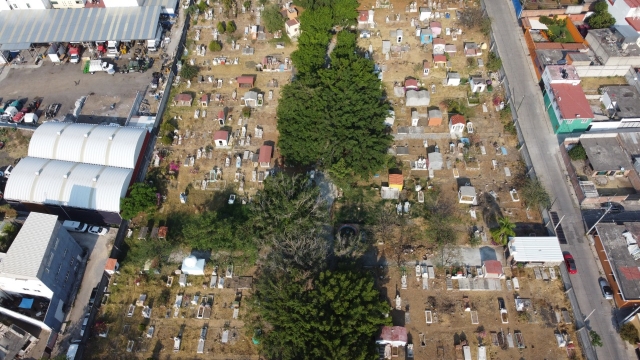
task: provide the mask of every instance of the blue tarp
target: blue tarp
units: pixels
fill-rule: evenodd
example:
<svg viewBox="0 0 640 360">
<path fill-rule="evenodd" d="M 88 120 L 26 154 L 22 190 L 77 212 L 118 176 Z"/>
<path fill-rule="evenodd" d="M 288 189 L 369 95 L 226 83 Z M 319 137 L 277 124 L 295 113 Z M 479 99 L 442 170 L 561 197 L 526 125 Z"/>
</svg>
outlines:
<svg viewBox="0 0 640 360">
<path fill-rule="evenodd" d="M 19 308 L 26 309 L 31 309 L 33 305 L 34 299 L 28 298 L 23 298 L 19 306 Z"/>
<path fill-rule="evenodd" d="M 515 10 L 516 17 L 519 19 L 523 9 L 520 0 L 512 0 Z"/>
</svg>

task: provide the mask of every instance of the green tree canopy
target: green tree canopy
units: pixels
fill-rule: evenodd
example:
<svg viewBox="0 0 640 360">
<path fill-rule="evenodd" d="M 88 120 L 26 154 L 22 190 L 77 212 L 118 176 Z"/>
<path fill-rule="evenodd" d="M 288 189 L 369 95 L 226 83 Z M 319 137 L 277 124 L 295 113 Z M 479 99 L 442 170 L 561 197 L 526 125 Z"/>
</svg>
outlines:
<svg viewBox="0 0 640 360">
<path fill-rule="evenodd" d="M 267 356 L 284 360 L 295 359 L 371 359 L 376 355 L 373 336 L 379 331 L 380 326 L 390 324 L 390 318 L 383 317 L 389 310 L 388 304 L 381 300 L 371 275 L 355 269 L 339 269 L 335 271 L 323 271 L 311 281 L 299 279 L 295 273 L 276 276 L 261 276 L 256 284 L 256 291 L 253 297 L 254 308 L 258 313 L 262 321 L 269 325 L 270 331 L 265 332 L 262 345 Z"/>
<path fill-rule="evenodd" d="M 209 49 L 209 51 L 213 52 L 220 51 L 222 48 L 222 46 L 220 42 L 219 41 L 211 40 L 208 47 Z"/>
<path fill-rule="evenodd" d="M 155 209 L 157 203 L 156 188 L 145 183 L 134 183 L 129 189 L 129 194 L 121 200 L 120 206 L 122 219 L 130 219 L 143 212 L 147 212 Z"/>
<path fill-rule="evenodd" d="M 276 4 L 272 4 L 267 6 L 261 14 L 261 18 L 265 27 L 268 32 L 273 32 L 284 29 L 284 19 L 280 11 L 280 7 Z"/>
<path fill-rule="evenodd" d="M 508 238 L 516 236 L 515 231 L 516 224 L 512 223 L 510 219 L 506 217 L 502 217 L 498 219 L 498 226 L 490 230 L 492 236 L 495 242 L 499 244 L 505 246 L 508 242 Z"/>
<path fill-rule="evenodd" d="M 338 34 L 335 48 L 331 55 L 331 67 L 327 69 L 322 68 L 285 87 L 282 94 L 283 98 L 277 112 L 280 136 L 279 147 L 286 160 L 293 163 L 308 165 L 320 162 L 328 168 L 342 159 L 347 169 L 354 174 L 366 177 L 377 171 L 385 164 L 387 157 L 386 152 L 391 143 L 391 138 L 386 132 L 384 121 L 387 115 L 388 105 L 380 101 L 383 95 L 379 80 L 373 72 L 374 67 L 372 62 L 356 54 L 356 34 L 343 31 Z M 316 55 L 314 65 L 307 64 L 307 68 L 322 66 Z M 302 47 L 297 52 L 303 55 L 309 47 Z M 316 25 L 318 29 L 322 27 L 317 20 Z"/>
<path fill-rule="evenodd" d="M 245 207 L 236 205 L 231 205 L 217 211 L 210 211 L 196 217 L 190 218 L 182 228 L 182 235 L 184 242 L 192 248 L 206 250 L 244 250 L 256 248 L 253 239 L 246 228 L 246 224 L 248 220 L 248 215 Z"/>
<path fill-rule="evenodd" d="M 180 76 L 185 79 L 191 79 L 197 76 L 199 71 L 199 70 L 198 66 L 194 65 L 190 65 L 189 63 L 184 63 L 180 71 Z"/>
<path fill-rule="evenodd" d="M 605 0 L 602 0 L 597 2 L 594 6 L 594 13 L 585 20 L 591 28 L 595 29 L 608 28 L 614 25 L 616 21 L 614 17 L 608 12 L 608 6 L 605 2 Z"/>
<path fill-rule="evenodd" d="M 237 27 L 234 21 L 229 21 L 227 24 L 226 28 L 226 32 L 227 34 L 231 34 L 234 33 L 237 29 Z"/>
</svg>

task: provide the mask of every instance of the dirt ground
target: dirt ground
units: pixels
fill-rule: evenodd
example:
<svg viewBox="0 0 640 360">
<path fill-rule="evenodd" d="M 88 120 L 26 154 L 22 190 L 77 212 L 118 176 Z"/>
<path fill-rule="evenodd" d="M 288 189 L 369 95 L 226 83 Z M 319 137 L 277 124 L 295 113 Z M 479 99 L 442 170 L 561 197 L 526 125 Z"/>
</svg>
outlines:
<svg viewBox="0 0 640 360">
<path fill-rule="evenodd" d="M 580 83 L 586 94 L 599 94 L 598 90 L 601 87 L 611 85 L 628 85 L 627 79 L 623 76 L 617 76 L 615 77 L 588 77 L 582 78 Z"/>
<path fill-rule="evenodd" d="M 16 160 L 26 156 L 28 151 L 28 147 L 29 141 L 33 133 L 32 131 L 24 130 L 17 130 L 13 128 L 0 128 L 0 141 L 5 142 L 4 148 L 0 150 L 0 166 L 9 165 L 13 165 Z"/>
<path fill-rule="evenodd" d="M 173 161 L 181 164 L 178 174 L 168 175 L 167 196 L 162 212 L 167 212 L 189 208 L 202 209 L 204 203 L 210 200 L 213 190 L 225 190 L 247 199 L 260 187 L 260 182 L 251 180 L 254 169 L 257 177 L 268 168 L 259 168 L 250 159 L 242 160 L 241 167 L 236 168 L 236 156 L 257 153 L 260 146 L 266 143 L 275 144 L 277 137 L 275 113 L 278 103 L 280 87 L 289 82 L 292 71 L 277 72 L 257 71 L 255 66 L 267 56 L 274 56 L 284 63 L 296 45 L 285 45 L 285 49 L 277 49 L 272 40 L 258 41 L 244 35 L 244 28 L 255 23 L 255 13 L 247 12 L 234 19 L 238 30 L 233 35 L 222 35 L 217 38 L 224 46 L 218 53 L 207 50 L 204 56 L 196 55 L 196 46 L 207 45 L 213 38 L 213 32 L 218 21 L 227 19 L 204 20 L 201 15 L 197 25 L 191 27 L 188 33 L 187 46 L 189 50 L 188 62 L 192 59 L 201 70 L 199 74 L 204 76 L 205 82 L 200 83 L 194 79 L 189 86 L 183 79 L 172 91 L 172 96 L 185 92 L 192 94 L 195 102 L 189 107 L 169 106 L 166 111 L 164 121 L 173 120 L 181 140 L 169 146 L 157 146 L 163 158 L 159 165 L 164 168 Z M 241 99 L 250 88 L 239 88 L 235 78 L 242 75 L 253 75 L 257 78 L 253 87 L 264 93 L 264 105 L 252 108 L 250 117 L 243 119 Z M 213 133 L 223 128 L 235 136 L 232 146 L 221 148 L 213 146 Z M 210 172 L 214 167 L 222 170 L 222 178 L 217 182 L 210 182 L 202 191 L 202 180 L 209 178 Z M 213 65 L 213 59 L 224 56 L 231 62 L 236 58 L 240 61 L 237 65 Z M 203 153 L 202 157 L 195 159 L 195 164 L 191 167 L 182 166 L 188 156 L 197 154 L 199 148 Z M 189 198 L 186 205 L 180 204 L 179 194 L 188 189 Z M 207 107 L 201 106 L 200 99 L 203 94 L 210 94 L 211 101 Z M 226 123 L 222 127 L 217 119 L 220 110 L 226 111 Z M 247 46 L 254 47 L 254 55 L 242 55 L 242 49 Z M 241 145 L 240 139 L 243 126 L 250 140 Z M 274 148 L 271 165 L 275 164 L 279 156 L 278 149 Z M 231 38 L 236 40 L 240 50 L 231 49 Z M 256 136 L 257 125 L 264 131 L 261 139 Z M 222 86 L 217 88 L 217 81 L 209 82 L 209 78 L 222 80 Z M 200 40 L 195 40 L 196 30 L 200 30 Z M 267 83 L 275 79 L 279 88 Z M 199 118 L 194 118 L 195 110 L 200 110 Z M 238 190 L 243 181 L 244 187 L 243 191 Z M 216 101 L 216 95 L 221 97 L 223 101 Z M 228 157 L 230 166 L 224 165 Z M 236 100 L 231 99 L 235 90 Z M 272 39 L 272 35 L 268 34 L 266 39 Z"/>
<path fill-rule="evenodd" d="M 418 13 L 404 12 L 410 1 L 393 1 L 393 9 L 375 9 L 376 28 L 371 33 L 379 31 L 380 35 L 358 40 L 363 49 L 372 48 L 374 61 L 382 67 L 386 66 L 387 71 L 383 72 L 383 83 L 394 105 L 395 121 L 392 130 L 395 140 L 394 147 L 408 147 L 408 155 L 396 155 L 403 163 L 403 173 L 405 180 L 406 198 L 414 201 L 417 195 L 413 190 L 411 179 L 416 183 L 424 180 L 439 185 L 453 197 L 457 195 L 459 186 L 469 184 L 476 188 L 480 205 L 480 212 L 475 219 L 469 219 L 482 227 L 482 219 L 504 216 L 508 216 L 515 222 L 531 223 L 540 220 L 537 212 L 527 212 L 521 201 L 513 201 L 509 191 L 513 189 L 513 179 L 524 169 L 521 162 L 521 156 L 517 149 L 518 142 L 515 136 L 505 131 L 497 109 L 493 102 L 494 98 L 504 99 L 503 90 L 494 79 L 494 91 L 479 93 L 479 105 L 470 105 L 473 115 L 467 120 L 473 123 L 474 133 L 464 133 L 470 144 L 467 151 L 459 148 L 459 141 L 452 138 L 449 132 L 447 112 L 443 110 L 443 121 L 441 126 L 427 126 L 427 111 L 433 109 L 444 109 L 441 103 L 448 99 L 459 99 L 467 103 L 466 97 L 470 89 L 469 85 L 451 86 L 442 85 L 447 73 L 445 67 L 434 68 L 432 44 L 420 45 L 420 41 L 411 25 L 412 17 L 418 22 Z M 442 34 L 440 35 L 447 43 L 457 45 L 457 54 L 450 56 L 451 70 L 459 73 L 461 78 L 467 78 L 471 75 L 481 75 L 486 79 L 492 78 L 486 68 L 469 67 L 463 52 L 465 42 L 488 43 L 488 39 L 476 29 L 469 31 L 465 28 L 455 41 L 452 36 L 445 35 L 445 28 L 458 28 L 455 18 L 458 2 L 443 2 L 441 13 Z M 423 134 L 398 134 L 398 127 L 411 127 L 411 108 L 404 105 L 403 99 L 393 96 L 393 83 L 402 83 L 406 77 L 413 77 L 419 80 L 422 88 L 430 89 L 432 84 L 436 84 L 436 92 L 431 94 L 429 108 L 417 108 L 420 117 L 418 125 Z M 438 146 L 443 156 L 443 170 L 436 170 L 432 179 L 427 170 L 411 170 L 410 161 L 415 161 L 420 156 L 427 156 L 424 140 L 429 147 Z M 391 40 L 393 46 L 396 42 L 389 37 L 389 32 L 401 28 L 405 36 L 402 45 L 409 45 L 411 50 L 398 57 L 391 56 L 387 61 L 382 53 L 382 40 Z M 430 75 L 422 76 L 422 60 L 428 60 L 431 65 Z M 361 10 L 375 5 L 375 1 L 362 1 Z M 484 49 L 480 58 L 487 64 L 489 49 Z M 386 173 L 373 180 L 378 183 L 387 182 Z M 400 21 L 395 21 L 396 14 L 400 14 Z M 449 19 L 445 18 L 445 11 L 451 15 Z M 505 168 L 509 169 L 511 176 L 507 176 Z M 498 197 L 487 195 L 493 191 Z M 387 15 L 391 21 L 386 22 Z"/>
<path fill-rule="evenodd" d="M 187 276 L 187 287 L 180 287 L 178 283 L 179 275 L 173 274 L 168 267 L 161 270 L 159 274 L 150 273 L 142 275 L 130 268 L 122 269 L 121 274 L 115 276 L 110 283 L 108 300 L 102 305 L 101 314 L 97 321 L 107 321 L 109 329 L 107 338 L 97 337 L 94 331 L 86 354 L 90 354 L 87 359 L 116 359 L 127 355 L 126 349 L 129 341 L 134 340 L 134 347 L 131 354 L 138 358 L 171 359 L 191 359 L 195 357 L 217 359 L 258 359 L 256 347 L 252 343 L 250 331 L 244 328 L 246 309 L 245 301 L 250 292 L 245 287 L 247 283 L 240 284 L 239 276 L 250 274 L 254 269 L 234 268 L 234 278 L 226 280 L 225 289 L 209 288 L 210 276 Z M 144 304 L 152 308 L 151 318 L 145 319 L 142 315 L 142 307 L 136 307 L 133 316 L 127 317 L 129 305 L 134 304 L 141 294 L 147 294 L 147 299 Z M 203 297 L 213 296 L 212 310 L 209 318 L 197 319 L 196 314 Z M 201 328 L 208 325 L 204 354 L 196 354 Z M 178 316 L 174 316 L 176 295 L 183 295 L 183 306 L 179 308 Z M 179 352 L 173 352 L 174 337 L 181 335 L 182 340 Z M 239 300 L 239 319 L 233 319 L 232 303 Z M 226 345 L 221 342 L 223 330 L 229 330 L 229 341 Z M 151 339 L 146 336 L 149 326 L 155 326 L 155 331 Z M 173 287 L 166 287 L 168 276 L 173 276 Z M 208 265 L 205 270 L 206 275 L 212 273 L 213 265 Z M 200 297 L 196 305 L 191 302 L 196 295 Z"/>
<path fill-rule="evenodd" d="M 414 269 L 406 269 L 408 289 L 401 291 L 400 268 L 390 267 L 376 270 L 378 285 L 392 308 L 391 315 L 396 326 L 406 326 L 408 334 L 409 342 L 414 344 L 415 359 L 462 359 L 461 350 L 456 354 L 455 344 L 466 338 L 471 349 L 472 359 L 477 358 L 478 346 L 482 343 L 487 349 L 488 359 L 560 359 L 567 358 L 566 349 L 558 347 L 553 330 L 566 330 L 571 340 L 577 338 L 572 324 L 557 323 L 556 312 L 571 308 L 563 292 L 561 280 L 544 281 L 535 279 L 532 269 L 516 269 L 513 275 L 505 268 L 507 278 L 516 275 L 520 285 L 520 291 L 508 291 L 505 280 L 501 280 L 502 291 L 459 291 L 457 281 L 453 279 L 453 290 L 446 290 L 444 270 L 436 268 L 436 279 L 429 279 L 429 290 L 423 290 L 421 281 L 416 280 Z M 520 349 L 516 347 L 503 349 L 492 344 L 492 332 L 498 333 L 503 332 L 513 334 L 519 330 L 524 337 L 526 348 Z M 523 313 L 518 313 L 515 308 L 514 298 L 518 297 L 531 299 L 532 308 Z M 504 299 L 507 308 L 508 324 L 501 323 L 498 302 L 499 297 Z M 434 323 L 426 324 L 425 310 L 430 310 L 434 316 Z M 401 310 L 395 310 L 395 295 L 401 296 Z M 478 324 L 471 324 L 471 311 L 476 311 L 478 316 Z M 420 345 L 420 333 L 425 335 L 425 347 Z M 465 297 L 469 299 L 470 311 L 465 311 Z M 439 349 L 444 352 L 444 356 L 439 356 Z M 402 349 L 399 358 L 405 358 Z"/>
</svg>

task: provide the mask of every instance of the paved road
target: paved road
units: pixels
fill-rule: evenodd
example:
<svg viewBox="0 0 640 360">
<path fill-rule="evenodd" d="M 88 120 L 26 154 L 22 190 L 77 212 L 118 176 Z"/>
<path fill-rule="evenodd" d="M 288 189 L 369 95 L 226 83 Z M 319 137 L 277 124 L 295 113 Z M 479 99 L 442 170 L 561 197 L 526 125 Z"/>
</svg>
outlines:
<svg viewBox="0 0 640 360">
<path fill-rule="evenodd" d="M 512 2 L 508 0 L 491 0 L 485 2 L 488 13 L 492 20 L 495 38 L 509 82 L 515 93 L 513 97 L 517 103 L 522 102 L 517 113 L 518 119 L 536 174 L 548 190 L 553 200 L 553 210 L 565 217 L 562 222 L 569 244 L 563 246 L 563 250 L 571 252 L 579 266 L 579 274 L 570 276 L 581 310 L 585 316 L 595 310 L 586 323 L 587 328 L 595 330 L 602 338 L 604 346 L 596 350 L 599 359 L 628 359 L 635 355 L 624 344 L 617 335 L 611 305 L 602 298 L 597 282 L 600 275 L 597 264 L 588 240 L 584 235 L 585 231 L 577 202 L 571 195 L 566 178 L 566 172 L 560 162 L 558 139 L 553 133 L 548 116 L 544 111 L 542 95 L 523 38 L 521 29 L 517 22 Z"/>
</svg>

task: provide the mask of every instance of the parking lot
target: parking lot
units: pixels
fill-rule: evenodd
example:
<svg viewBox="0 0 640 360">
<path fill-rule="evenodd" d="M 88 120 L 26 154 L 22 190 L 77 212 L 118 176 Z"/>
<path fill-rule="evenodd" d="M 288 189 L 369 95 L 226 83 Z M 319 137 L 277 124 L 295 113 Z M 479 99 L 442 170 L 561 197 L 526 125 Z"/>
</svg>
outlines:
<svg viewBox="0 0 640 360">
<path fill-rule="evenodd" d="M 83 74 L 83 65 L 79 64 L 64 63 L 59 65 L 46 60 L 39 67 L 27 66 L 20 68 L 5 68 L 0 75 L 0 100 L 4 102 L 15 99 L 22 99 L 24 103 L 28 103 L 35 97 L 43 97 L 42 103 L 37 113 L 40 124 L 44 119 L 44 111 L 49 104 L 58 103 L 62 105 L 55 119 L 64 120 L 65 115 L 73 112 L 76 100 L 83 96 L 87 96 L 81 115 L 86 119 L 93 117 L 101 120 L 95 122 L 112 122 L 108 118 L 126 119 L 138 91 L 144 91 L 150 83 L 153 71 L 159 70 L 160 62 L 156 61 L 153 68 L 143 73 L 118 73 L 111 75 L 101 72 L 94 74 Z M 128 55 L 124 55 L 117 63 L 123 63 L 129 60 Z"/>
</svg>

